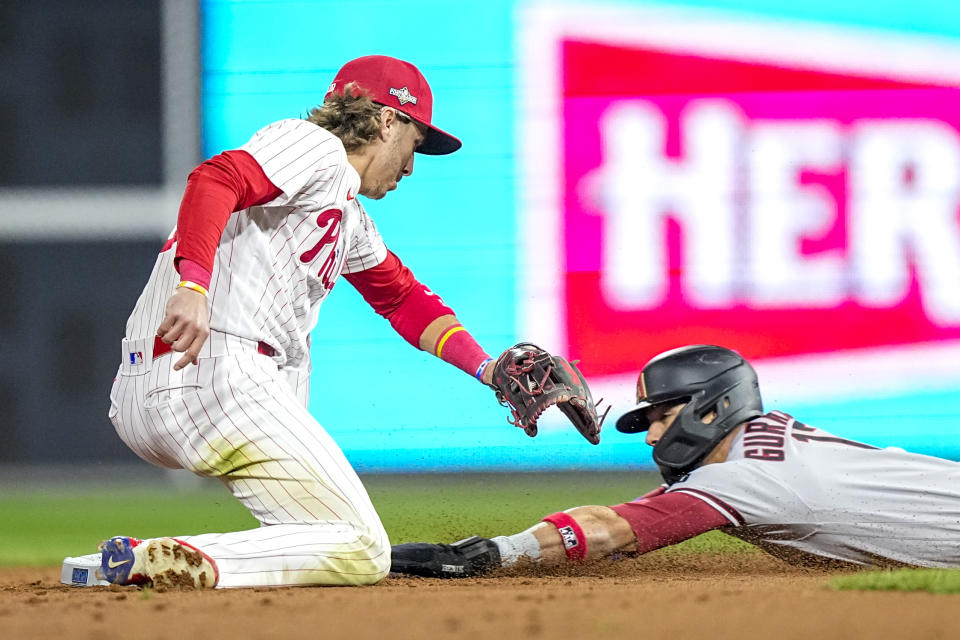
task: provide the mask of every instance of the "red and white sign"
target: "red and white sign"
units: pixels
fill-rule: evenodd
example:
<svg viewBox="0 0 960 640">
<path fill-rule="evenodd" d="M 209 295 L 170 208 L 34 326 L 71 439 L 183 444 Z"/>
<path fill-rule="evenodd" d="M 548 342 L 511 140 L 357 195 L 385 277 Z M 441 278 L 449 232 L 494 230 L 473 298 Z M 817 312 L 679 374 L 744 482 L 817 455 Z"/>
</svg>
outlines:
<svg viewBox="0 0 960 640">
<path fill-rule="evenodd" d="M 753 359 L 960 340 L 960 46 L 917 38 L 779 23 L 747 22 L 700 11 L 540 7 L 522 15 L 525 102 L 521 144 L 526 167 L 520 234 L 532 244 L 522 248 L 524 334 L 580 359 L 587 375 L 634 374 L 652 354 L 686 343 L 713 343 L 731 347 Z M 548 254 L 540 258 L 544 239 L 530 230 L 548 228 Z"/>
</svg>

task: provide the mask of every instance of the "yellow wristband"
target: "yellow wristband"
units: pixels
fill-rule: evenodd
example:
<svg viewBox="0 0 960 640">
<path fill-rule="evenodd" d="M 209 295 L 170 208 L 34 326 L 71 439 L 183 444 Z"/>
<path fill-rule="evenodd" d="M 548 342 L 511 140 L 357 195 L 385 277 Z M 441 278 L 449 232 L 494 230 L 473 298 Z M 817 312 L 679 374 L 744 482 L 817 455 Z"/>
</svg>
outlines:
<svg viewBox="0 0 960 640">
<path fill-rule="evenodd" d="M 177 288 L 185 288 L 190 289 L 199 293 L 205 296 L 208 296 L 208 290 L 200 284 L 190 281 L 185 280 L 180 282 Z"/>
</svg>

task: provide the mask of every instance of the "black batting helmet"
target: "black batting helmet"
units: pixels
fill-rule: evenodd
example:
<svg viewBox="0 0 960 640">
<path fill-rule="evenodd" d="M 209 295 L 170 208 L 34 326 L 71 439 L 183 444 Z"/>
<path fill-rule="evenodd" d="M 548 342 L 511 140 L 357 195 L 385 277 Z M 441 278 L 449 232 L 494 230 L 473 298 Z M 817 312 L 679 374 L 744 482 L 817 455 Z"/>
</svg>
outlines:
<svg viewBox="0 0 960 640">
<path fill-rule="evenodd" d="M 672 484 L 699 464 L 725 436 L 742 423 L 763 413 L 757 377 L 751 365 L 738 354 L 722 347 L 710 345 L 692 345 L 664 352 L 651 359 L 641 371 L 637 388 L 638 406 L 618 419 L 616 426 L 620 432 L 631 433 L 647 431 L 650 426 L 646 410 L 653 405 L 687 403 L 654 447 L 653 456 L 665 481 Z M 712 410 L 717 416 L 708 423 L 703 420 Z"/>
</svg>

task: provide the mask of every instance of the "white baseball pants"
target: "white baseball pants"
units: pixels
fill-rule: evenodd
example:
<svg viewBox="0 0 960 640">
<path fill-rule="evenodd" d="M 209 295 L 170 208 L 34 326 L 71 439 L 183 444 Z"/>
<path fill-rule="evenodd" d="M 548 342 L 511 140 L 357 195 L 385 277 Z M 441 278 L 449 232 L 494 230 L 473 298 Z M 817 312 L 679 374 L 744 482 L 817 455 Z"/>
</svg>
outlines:
<svg viewBox="0 0 960 640">
<path fill-rule="evenodd" d="M 390 565 L 390 542 L 363 485 L 337 445 L 305 408 L 306 372 L 283 372 L 271 358 L 258 352 L 255 342 L 212 331 L 198 363 L 175 373 L 171 367 L 181 354 L 171 353 L 153 359 L 153 338 L 123 341 L 123 360 L 111 393 L 110 418 L 123 441 L 144 460 L 162 467 L 187 469 L 198 475 L 220 478 L 262 525 L 258 529 L 230 533 L 175 536 L 213 557 L 219 569 L 218 587 L 375 584 L 387 575 Z"/>
</svg>

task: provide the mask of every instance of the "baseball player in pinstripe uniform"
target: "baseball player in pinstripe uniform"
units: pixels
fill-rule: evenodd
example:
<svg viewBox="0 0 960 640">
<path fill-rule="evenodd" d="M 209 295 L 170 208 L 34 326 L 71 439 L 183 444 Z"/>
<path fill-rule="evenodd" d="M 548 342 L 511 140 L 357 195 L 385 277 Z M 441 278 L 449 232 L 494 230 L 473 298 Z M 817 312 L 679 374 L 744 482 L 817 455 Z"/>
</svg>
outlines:
<svg viewBox="0 0 960 640">
<path fill-rule="evenodd" d="M 475 536 L 451 545 L 406 544 L 393 547 L 393 571 L 427 576 L 460 577 L 475 575 L 522 560 L 552 564 L 604 557 L 613 553 L 644 553 L 717 528 L 737 536 L 788 562 L 801 565 L 960 568 L 960 463 L 849 440 L 804 424 L 779 411 L 764 413 L 756 374 L 750 364 L 731 350 L 709 345 L 696 345 L 661 353 L 644 367 L 637 385 L 638 406 L 618 420 L 617 428 L 626 433 L 645 432 L 666 484 L 637 500 L 613 506 L 582 506 L 551 515 L 526 531 L 489 540 Z"/>
<path fill-rule="evenodd" d="M 413 173 L 414 153 L 447 154 L 459 149 L 461 141 L 432 125 L 432 93 L 424 77 L 412 64 L 385 56 L 367 56 L 346 63 L 330 86 L 323 103 L 303 119 L 280 120 L 261 129 L 243 146 L 208 159 L 190 174 L 174 232 L 159 255 L 148 282 L 127 323 L 119 372 L 111 392 L 110 418 L 123 442 L 148 463 L 221 479 L 262 525 L 256 530 L 141 540 L 121 535 L 102 543 L 102 574 L 113 583 L 216 587 L 373 584 L 385 577 L 391 565 L 389 540 L 362 484 L 336 444 L 307 410 L 311 334 L 321 304 L 342 274 L 405 340 L 489 384 L 492 374 L 491 360 L 439 297 L 423 286 L 387 247 L 357 196 L 380 199 Z"/>
</svg>

